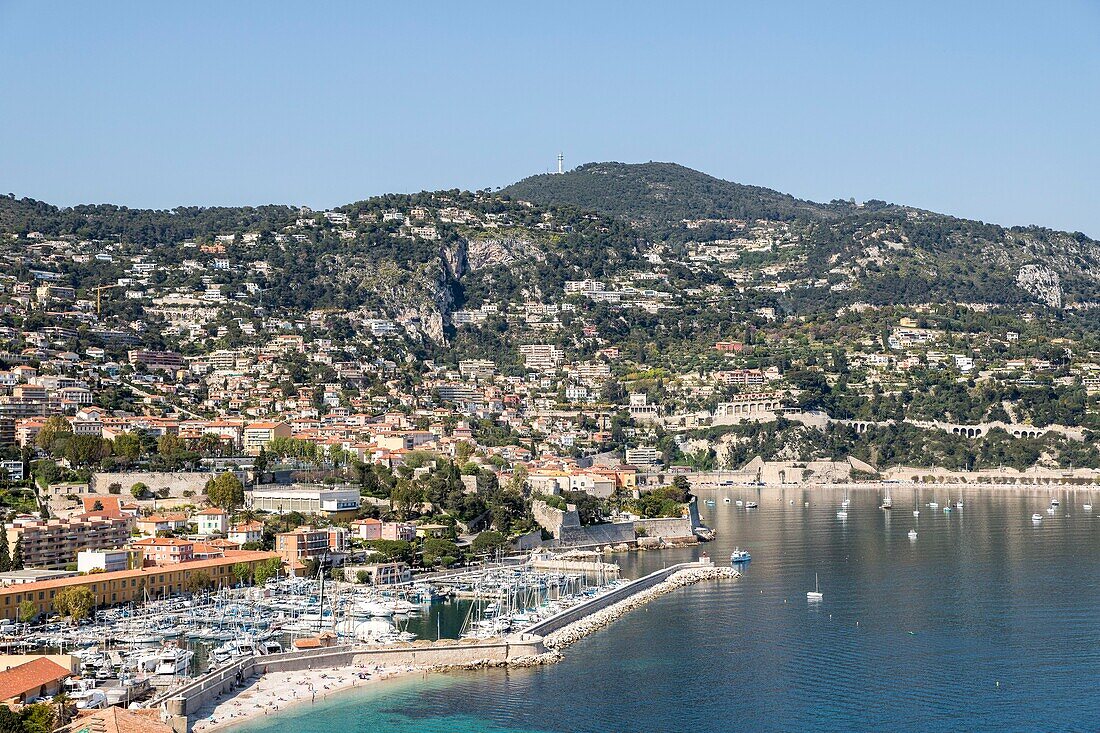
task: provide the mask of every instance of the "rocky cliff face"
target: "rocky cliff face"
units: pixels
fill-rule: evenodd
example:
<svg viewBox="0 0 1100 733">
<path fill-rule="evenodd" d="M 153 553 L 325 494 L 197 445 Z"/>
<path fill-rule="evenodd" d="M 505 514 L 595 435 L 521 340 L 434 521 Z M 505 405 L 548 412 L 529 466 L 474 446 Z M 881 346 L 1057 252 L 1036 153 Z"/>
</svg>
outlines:
<svg viewBox="0 0 1100 733">
<path fill-rule="evenodd" d="M 475 271 L 485 267 L 501 265 L 507 265 L 520 260 L 531 259 L 542 260 L 543 256 L 534 241 L 526 238 L 507 237 L 505 238 L 472 239 L 466 243 L 467 259 L 470 271 Z"/>
<path fill-rule="evenodd" d="M 1041 302 L 1053 308 L 1061 309 L 1063 305 L 1063 295 L 1059 274 L 1047 266 L 1036 264 L 1029 264 L 1020 268 L 1016 277 L 1016 284 Z"/>
</svg>

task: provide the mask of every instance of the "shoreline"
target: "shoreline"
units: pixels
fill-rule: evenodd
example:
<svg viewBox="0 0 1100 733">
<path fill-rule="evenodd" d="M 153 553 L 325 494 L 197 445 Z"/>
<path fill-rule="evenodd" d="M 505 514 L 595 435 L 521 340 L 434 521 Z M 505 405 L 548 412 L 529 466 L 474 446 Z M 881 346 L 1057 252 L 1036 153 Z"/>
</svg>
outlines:
<svg viewBox="0 0 1100 733">
<path fill-rule="evenodd" d="M 423 666 L 382 667 L 377 665 L 324 668 L 287 672 L 271 672 L 260 675 L 253 683 L 203 706 L 188 725 L 188 732 L 209 733 L 239 728 L 263 717 L 276 715 L 356 690 L 390 680 L 407 678 L 419 672 L 425 677 L 432 673 L 483 670 L 493 668 L 519 669 L 555 664 L 563 658 L 562 649 L 606 627 L 656 598 L 702 581 L 739 578 L 740 573 L 732 568 L 711 565 L 680 570 L 654 586 L 638 592 L 551 632 L 545 638 L 546 651 L 535 656 L 507 660 Z"/>
<path fill-rule="evenodd" d="M 197 733 L 208 733 L 232 729 L 252 723 L 260 718 L 277 715 L 357 690 L 389 681 L 408 677 L 418 672 L 429 673 L 427 668 L 403 667 L 387 668 L 375 666 L 356 666 L 339 668 L 322 668 L 302 671 L 272 672 L 257 677 L 253 683 L 234 693 L 218 698 L 202 707 L 193 722 L 189 721 L 188 730 Z M 361 679 L 360 674 L 370 675 Z"/>
</svg>

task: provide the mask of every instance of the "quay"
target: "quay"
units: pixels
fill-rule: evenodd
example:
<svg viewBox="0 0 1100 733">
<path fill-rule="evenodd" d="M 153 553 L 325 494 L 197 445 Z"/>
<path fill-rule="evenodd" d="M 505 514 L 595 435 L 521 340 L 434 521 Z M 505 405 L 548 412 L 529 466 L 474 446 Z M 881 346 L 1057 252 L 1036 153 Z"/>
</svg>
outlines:
<svg viewBox="0 0 1100 733">
<path fill-rule="evenodd" d="M 518 633 L 487 639 L 419 641 L 376 646 L 359 644 L 241 658 L 153 699 L 148 706 L 160 708 L 164 719 L 179 733 L 187 733 L 197 712 L 217 698 L 233 694 L 268 673 L 359 667 L 391 668 L 398 667 L 430 671 L 442 671 L 500 666 L 523 667 L 557 662 L 560 658 L 560 649 L 601 628 L 660 595 L 696 582 L 714 579 L 739 577 L 737 571 L 727 567 L 716 567 L 708 558 L 698 561 L 672 565 L 593 597 L 538 622 Z"/>
</svg>

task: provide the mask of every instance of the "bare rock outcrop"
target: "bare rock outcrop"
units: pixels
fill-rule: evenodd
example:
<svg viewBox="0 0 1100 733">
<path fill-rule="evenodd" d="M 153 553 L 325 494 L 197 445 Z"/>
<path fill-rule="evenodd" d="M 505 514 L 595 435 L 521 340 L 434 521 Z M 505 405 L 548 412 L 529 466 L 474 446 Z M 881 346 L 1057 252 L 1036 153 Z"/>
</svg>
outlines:
<svg viewBox="0 0 1100 733">
<path fill-rule="evenodd" d="M 1061 309 L 1063 305 L 1063 294 L 1058 273 L 1047 266 L 1036 264 L 1029 264 L 1020 268 L 1017 274 L 1016 281 L 1017 286 L 1029 293 L 1041 302 L 1053 308 Z"/>
</svg>

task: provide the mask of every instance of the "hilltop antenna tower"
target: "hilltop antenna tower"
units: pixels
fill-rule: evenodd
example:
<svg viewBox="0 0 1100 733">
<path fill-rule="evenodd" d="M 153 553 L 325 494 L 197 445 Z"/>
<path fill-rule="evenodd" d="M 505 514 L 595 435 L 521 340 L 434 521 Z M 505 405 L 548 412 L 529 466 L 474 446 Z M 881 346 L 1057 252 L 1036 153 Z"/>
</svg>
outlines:
<svg viewBox="0 0 1100 733">
<path fill-rule="evenodd" d="M 563 171 L 563 153 L 559 152 L 557 156 L 557 173 L 562 175 Z"/>
</svg>

